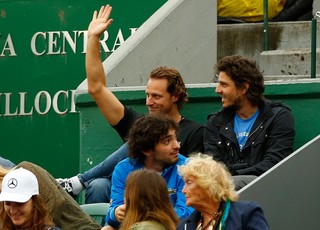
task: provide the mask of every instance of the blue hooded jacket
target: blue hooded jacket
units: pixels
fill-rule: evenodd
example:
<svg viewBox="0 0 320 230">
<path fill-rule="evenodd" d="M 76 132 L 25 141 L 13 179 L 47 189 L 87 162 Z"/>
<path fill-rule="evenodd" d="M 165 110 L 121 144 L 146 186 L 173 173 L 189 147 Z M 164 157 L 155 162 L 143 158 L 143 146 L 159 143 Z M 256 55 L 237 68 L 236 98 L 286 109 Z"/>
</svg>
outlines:
<svg viewBox="0 0 320 230">
<path fill-rule="evenodd" d="M 111 202 L 110 207 L 106 216 L 106 221 L 111 227 L 117 228 L 120 224 L 117 220 L 115 216 L 115 209 L 120 205 L 124 204 L 124 192 L 126 179 L 130 172 L 145 168 L 142 162 L 135 159 L 127 158 L 117 164 L 112 175 Z M 177 165 L 185 165 L 187 158 L 179 154 L 178 161 L 174 164 L 164 169 L 162 176 L 166 182 L 170 196 L 170 199 L 174 207 L 174 209 L 179 218 L 185 218 L 189 216 L 195 209 L 186 206 L 186 200 L 185 196 L 182 191 L 184 184 L 184 180 L 178 173 Z"/>
</svg>

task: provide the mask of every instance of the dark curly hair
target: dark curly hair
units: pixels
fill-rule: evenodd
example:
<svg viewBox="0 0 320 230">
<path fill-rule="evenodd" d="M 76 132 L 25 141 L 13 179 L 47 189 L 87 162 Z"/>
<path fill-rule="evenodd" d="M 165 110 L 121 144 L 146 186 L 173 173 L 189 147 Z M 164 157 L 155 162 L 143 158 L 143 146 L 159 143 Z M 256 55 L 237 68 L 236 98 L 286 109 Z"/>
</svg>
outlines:
<svg viewBox="0 0 320 230">
<path fill-rule="evenodd" d="M 131 128 L 128 140 L 129 150 L 129 158 L 137 158 L 142 161 L 145 159 L 145 154 L 144 156 L 143 151 L 154 150 L 155 145 L 161 141 L 168 133 L 172 129 L 178 132 L 178 124 L 172 119 L 166 116 L 143 116 L 136 121 Z"/>
<path fill-rule="evenodd" d="M 177 106 L 179 110 L 182 109 L 184 103 L 188 101 L 188 97 L 186 87 L 180 74 L 176 69 L 167 67 L 165 66 L 160 66 L 153 70 L 150 74 L 149 78 L 154 79 L 167 79 L 168 83 L 168 85 L 167 92 L 178 97 Z"/>
<path fill-rule="evenodd" d="M 243 89 L 245 83 L 249 83 L 249 87 L 247 93 L 248 100 L 254 105 L 260 106 L 263 101 L 263 95 L 265 88 L 264 83 L 264 79 L 262 74 L 257 66 L 256 62 L 249 59 L 245 57 L 238 55 L 234 55 L 232 56 L 227 56 L 221 59 L 217 64 L 215 68 L 217 73 L 224 72 L 234 81 L 237 88 L 239 89 Z"/>
</svg>

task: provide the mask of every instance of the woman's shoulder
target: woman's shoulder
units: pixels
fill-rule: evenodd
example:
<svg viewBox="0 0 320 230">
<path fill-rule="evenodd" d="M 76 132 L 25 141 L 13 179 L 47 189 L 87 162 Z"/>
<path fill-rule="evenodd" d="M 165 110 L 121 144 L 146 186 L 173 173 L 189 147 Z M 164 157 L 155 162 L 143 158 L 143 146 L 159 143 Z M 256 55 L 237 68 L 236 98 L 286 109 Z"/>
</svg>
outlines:
<svg viewBox="0 0 320 230">
<path fill-rule="evenodd" d="M 260 218 L 258 219 L 263 218 L 264 220 L 264 214 L 262 207 L 257 203 L 253 201 L 238 201 L 231 204 L 230 215 L 237 219 L 238 217 L 251 219 Z"/>
<path fill-rule="evenodd" d="M 269 230 L 269 227 L 263 211 L 261 206 L 256 202 L 250 201 L 238 201 L 231 204 L 230 213 L 228 217 L 227 222 L 228 229 L 233 229 L 236 227 L 243 226 L 243 229 L 251 229 L 250 226 L 259 226 L 259 229 Z"/>
<path fill-rule="evenodd" d="M 241 209 L 251 209 L 260 208 L 260 206 L 257 202 L 253 201 L 236 201 L 238 202 L 233 202 L 232 205 L 233 207 Z"/>
<path fill-rule="evenodd" d="M 131 226 L 130 230 L 150 230 L 148 229 L 157 230 L 166 230 L 166 227 L 161 224 L 161 223 L 154 221 L 141 221 L 143 222 L 138 222 Z"/>
</svg>

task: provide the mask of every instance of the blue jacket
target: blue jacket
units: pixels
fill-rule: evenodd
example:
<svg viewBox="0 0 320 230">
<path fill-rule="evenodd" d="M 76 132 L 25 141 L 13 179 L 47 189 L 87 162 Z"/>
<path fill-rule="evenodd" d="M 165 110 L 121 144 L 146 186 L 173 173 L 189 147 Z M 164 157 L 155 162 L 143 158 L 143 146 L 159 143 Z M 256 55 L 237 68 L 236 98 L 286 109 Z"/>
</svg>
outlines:
<svg viewBox="0 0 320 230">
<path fill-rule="evenodd" d="M 253 230 L 269 230 L 269 226 L 264 216 L 262 208 L 258 204 L 254 202 L 246 201 L 240 201 L 236 202 L 232 202 L 231 205 L 229 214 L 226 220 L 225 230 L 244 230 L 248 229 Z M 185 219 L 181 221 L 177 227 L 177 230 L 196 230 L 196 229 L 201 217 L 201 212 L 195 211 L 190 217 Z"/>
<path fill-rule="evenodd" d="M 123 204 L 124 204 L 124 192 L 126 179 L 130 172 L 140 169 L 144 168 L 144 164 L 136 159 L 131 159 L 127 158 L 117 164 L 112 175 L 111 200 L 110 207 L 106 216 L 106 222 L 111 226 L 117 228 L 120 224 L 117 220 L 115 216 L 115 208 Z M 185 218 L 189 216 L 195 209 L 186 206 L 186 200 L 185 196 L 182 191 L 184 184 L 183 178 L 178 174 L 177 165 L 184 165 L 187 158 L 179 154 L 178 162 L 166 168 L 163 173 L 162 176 L 166 181 L 171 201 L 177 214 L 179 218 Z"/>
</svg>

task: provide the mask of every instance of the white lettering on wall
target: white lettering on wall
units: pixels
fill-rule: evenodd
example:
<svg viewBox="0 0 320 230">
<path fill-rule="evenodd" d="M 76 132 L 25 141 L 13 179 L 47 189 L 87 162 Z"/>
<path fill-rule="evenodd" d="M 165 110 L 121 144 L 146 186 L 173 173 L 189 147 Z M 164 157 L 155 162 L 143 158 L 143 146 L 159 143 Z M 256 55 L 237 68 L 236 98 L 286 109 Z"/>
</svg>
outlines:
<svg viewBox="0 0 320 230">
<path fill-rule="evenodd" d="M 0 116 L 31 116 L 37 113 L 40 115 L 44 115 L 48 114 L 51 108 L 52 108 L 55 113 L 59 115 L 63 115 L 67 113 L 77 113 L 75 102 L 75 90 L 60 90 L 52 96 L 46 91 L 41 91 L 36 94 L 34 99 L 28 97 L 27 92 L 19 92 L 19 100 L 12 100 L 13 97 L 18 97 L 11 92 L 7 93 L 0 93 L 0 105 L 4 104 L 4 113 L 0 112 Z M 18 101 L 18 104 L 16 104 L 12 101 Z M 26 108 L 27 104 L 30 107 Z M 29 103 L 31 99 L 33 102 Z M 4 95 L 4 97 L 1 96 Z"/>
<path fill-rule="evenodd" d="M 105 53 L 106 52 L 110 52 L 109 48 L 108 48 L 106 43 L 108 39 L 109 35 L 107 31 L 105 31 L 104 34 L 104 36 L 102 40 L 100 40 L 100 43 Z"/>
<path fill-rule="evenodd" d="M 34 102 L 35 110 L 36 110 L 38 114 L 43 115 L 48 113 L 51 106 L 51 98 L 49 93 L 45 91 L 41 91 L 39 92 L 38 92 L 35 98 Z M 40 110 L 40 103 L 43 101 L 45 101 L 46 105 L 45 110 L 43 111 Z"/>
<path fill-rule="evenodd" d="M 66 107 L 64 111 L 61 111 L 59 108 L 58 102 L 58 98 L 62 93 L 65 97 L 66 100 L 68 97 L 68 92 L 66 91 L 61 90 L 59 91 L 54 95 L 53 100 L 53 108 L 56 113 L 61 115 L 66 113 L 68 110 Z"/>
<path fill-rule="evenodd" d="M 48 50 L 47 54 L 51 55 L 55 54 L 59 54 L 61 53 L 60 51 L 60 47 L 58 45 L 58 38 L 60 38 L 60 32 L 58 31 L 51 31 L 53 32 L 48 32 Z"/>
<path fill-rule="evenodd" d="M 56 55 L 67 54 L 67 48 L 71 48 L 69 52 L 78 53 L 86 53 L 87 41 L 87 31 L 81 30 L 75 30 L 71 32 L 71 34 L 67 31 L 57 31 L 37 32 L 31 37 L 30 42 L 30 47 L 33 54 L 37 56 L 40 56 L 45 54 L 50 55 Z M 100 41 L 101 47 L 104 52 L 113 52 L 117 48 L 123 44 L 125 40 L 121 29 L 119 29 L 116 37 L 113 43 L 109 41 L 109 43 L 113 44 L 113 47 L 111 51 L 110 50 L 107 44 L 109 37 L 108 31 L 105 31 L 103 36 Z M 5 39 L 3 47 L 0 47 L 0 57 L 5 56 L 18 56 L 15 50 L 13 41 L 9 33 Z M 130 32 L 130 36 L 139 28 L 129 28 Z M 2 38 L 2 34 L 0 32 L 0 39 Z M 37 44 L 41 44 L 41 47 L 38 47 Z"/>
<path fill-rule="evenodd" d="M 120 46 L 120 45 L 124 43 L 123 33 L 122 32 L 120 28 L 116 37 L 116 39 L 114 43 L 114 45 L 112 49 L 112 52 L 114 52 L 116 48 Z"/>
<path fill-rule="evenodd" d="M 5 42 L 1 52 L 0 57 L 3 56 L 5 56 L 5 53 L 8 52 L 9 54 L 9 56 L 17 56 L 16 52 L 15 51 L 12 39 L 10 34 L 8 34 L 8 35 Z M 0 33 L 0 40 L 2 36 Z"/>
<path fill-rule="evenodd" d="M 23 116 L 32 115 L 33 111 L 33 108 L 31 108 L 29 112 L 25 112 L 26 96 L 27 93 L 25 92 L 21 92 L 19 93 L 20 95 L 20 110 L 19 115 Z"/>
<path fill-rule="evenodd" d="M 71 94 L 71 98 L 70 109 L 70 113 L 76 113 L 77 111 L 76 112 L 75 99 L 75 94 L 76 90 L 70 90 Z"/>
<path fill-rule="evenodd" d="M 39 56 L 43 55 L 45 52 L 45 50 L 41 51 L 43 52 L 38 52 L 36 45 L 36 38 L 37 40 L 38 36 L 42 36 L 45 40 L 46 37 L 46 34 L 42 32 L 38 32 L 34 34 L 31 39 L 31 44 L 30 44 L 32 52 L 36 55 Z"/>
<path fill-rule="evenodd" d="M 40 56 L 44 54 L 50 55 L 54 55 L 67 54 L 67 47 L 69 47 L 74 54 L 79 52 L 86 53 L 87 39 L 87 31 L 79 31 L 73 30 L 72 35 L 67 31 L 60 31 L 38 32 L 32 36 L 30 46 L 31 46 L 31 50 L 35 55 Z M 110 50 L 107 44 L 109 37 L 108 31 L 105 31 L 100 41 L 101 49 L 102 47 L 103 52 L 112 52 L 117 48 L 124 43 L 125 40 L 121 29 L 119 29 L 116 37 L 113 43 L 113 47 L 111 51 Z M 41 50 L 37 47 L 37 43 L 46 44 L 46 50 Z M 131 36 L 138 28 L 130 28 Z M 82 46 L 78 45 L 82 43 Z M 80 48 L 82 50 L 76 50 Z"/>
<path fill-rule="evenodd" d="M 71 49 L 72 49 L 73 53 L 76 53 L 76 49 L 77 39 L 76 40 L 77 35 L 77 31 L 73 31 L 73 40 L 70 35 L 67 31 L 62 31 L 63 35 L 65 38 L 64 40 L 63 38 L 62 50 L 61 54 L 66 54 L 66 48 L 65 50 L 66 44 L 66 40 L 68 44 Z"/>
<path fill-rule="evenodd" d="M 79 36 L 82 36 L 83 38 L 83 49 L 82 53 L 86 53 L 87 43 L 87 36 L 88 32 L 86 31 L 78 31 Z"/>
<path fill-rule="evenodd" d="M 17 115 L 18 108 L 16 108 L 15 112 L 11 113 L 10 110 L 10 103 L 11 105 L 10 101 L 12 93 L 4 93 L 5 97 L 5 112 L 4 116 L 13 116 Z"/>
</svg>

